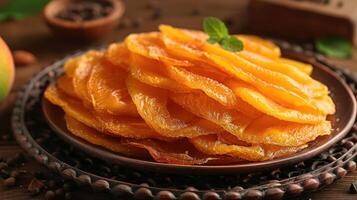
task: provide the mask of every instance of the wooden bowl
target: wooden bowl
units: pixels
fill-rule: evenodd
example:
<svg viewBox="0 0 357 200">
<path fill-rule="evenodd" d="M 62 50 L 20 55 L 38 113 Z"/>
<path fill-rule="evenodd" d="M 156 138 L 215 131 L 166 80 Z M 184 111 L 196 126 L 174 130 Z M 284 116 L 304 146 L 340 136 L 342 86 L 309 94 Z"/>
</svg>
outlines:
<svg viewBox="0 0 357 200">
<path fill-rule="evenodd" d="M 125 8 L 124 3 L 120 0 L 109 0 L 113 6 L 113 11 L 107 16 L 97 19 L 79 22 L 75 22 L 62 19 L 56 17 L 57 14 L 68 6 L 73 0 L 53 0 L 45 7 L 43 15 L 46 22 L 55 35 L 69 39 L 89 41 L 96 40 L 100 38 L 112 30 L 116 26 L 118 25 L 120 19 L 124 12 Z"/>
<path fill-rule="evenodd" d="M 88 153 L 93 156 L 105 160 L 109 162 L 127 166 L 138 169 L 163 173 L 188 174 L 234 174 L 246 172 L 267 170 L 296 163 L 313 157 L 321 153 L 343 138 L 350 130 L 355 120 L 357 110 L 356 101 L 351 90 L 345 82 L 334 72 L 326 66 L 315 60 L 314 58 L 306 57 L 301 54 L 283 52 L 285 57 L 296 59 L 307 63 L 311 63 L 314 67 L 312 77 L 328 86 L 333 100 L 336 106 L 336 113 L 327 118 L 332 124 L 332 130 L 331 135 L 319 137 L 314 141 L 310 143 L 308 148 L 294 154 L 272 160 L 257 162 L 247 162 L 225 165 L 196 165 L 192 166 L 160 163 L 149 160 L 144 160 L 123 156 L 87 142 L 82 139 L 75 136 L 67 130 L 64 119 L 64 112 L 59 107 L 52 104 L 43 98 L 42 107 L 45 117 L 49 124 L 60 137 L 77 148 Z"/>
</svg>

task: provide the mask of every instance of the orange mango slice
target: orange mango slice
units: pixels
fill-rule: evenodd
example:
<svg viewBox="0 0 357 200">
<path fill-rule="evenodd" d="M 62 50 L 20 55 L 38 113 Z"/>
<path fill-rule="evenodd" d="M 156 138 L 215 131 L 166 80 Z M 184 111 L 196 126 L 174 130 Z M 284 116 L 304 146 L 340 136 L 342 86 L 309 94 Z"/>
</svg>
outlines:
<svg viewBox="0 0 357 200">
<path fill-rule="evenodd" d="M 130 75 L 136 79 L 151 86 L 160 88 L 165 89 L 176 91 L 186 92 L 190 91 L 190 88 L 186 87 L 183 85 L 170 79 L 165 75 L 164 66 L 160 62 L 153 60 L 147 59 L 144 57 L 139 55 L 133 54 L 132 53 L 130 68 Z"/>
<path fill-rule="evenodd" d="M 242 146 L 234 144 L 227 144 L 223 143 L 218 140 L 216 135 L 207 135 L 205 136 L 201 136 L 194 138 L 190 139 L 191 143 L 199 150 L 204 153 L 208 154 L 217 155 L 228 155 L 246 160 L 254 161 L 258 161 L 269 160 L 274 158 L 283 156 L 291 154 L 296 152 L 307 147 L 304 145 L 297 147 L 282 147 L 271 145 L 262 145 Z"/>
<path fill-rule="evenodd" d="M 122 115 L 139 116 L 135 107 L 130 97 L 126 88 L 125 81 L 127 74 L 124 70 L 113 65 L 107 61 L 103 60 L 97 64 L 92 67 L 92 71 L 87 83 L 88 92 L 91 98 L 91 102 L 95 110 L 106 113 L 116 115 Z"/>
<path fill-rule="evenodd" d="M 147 124 L 159 133 L 164 136 L 169 137 L 192 137 L 202 135 L 210 134 L 214 133 L 218 131 L 216 127 L 204 120 L 199 120 L 188 123 L 176 118 L 172 117 L 168 110 L 166 106 L 167 104 L 168 95 L 167 91 L 157 88 L 152 87 L 136 80 L 134 78 L 128 77 L 127 82 L 127 88 L 140 115 L 144 119 Z"/>
<path fill-rule="evenodd" d="M 117 136 L 133 138 L 146 138 L 155 137 L 157 134 L 140 119 L 136 118 L 124 117 L 109 115 L 108 114 L 96 113 L 93 110 L 83 106 L 81 102 L 66 95 L 59 90 L 53 85 L 51 85 L 46 89 L 45 93 L 45 97 L 52 103 L 59 106 L 63 109 L 65 113 L 88 126 L 94 128 L 99 131 L 104 132 L 113 136 Z"/>
<path fill-rule="evenodd" d="M 169 55 L 167 51 L 163 48 L 163 45 L 157 32 L 151 32 L 153 33 L 137 34 L 132 34 L 128 36 L 125 40 L 125 42 L 129 50 L 134 53 L 153 59 L 179 66 L 191 66 L 192 64 L 186 60 L 176 59 Z"/>
<path fill-rule="evenodd" d="M 259 146 L 252 146 L 246 147 L 248 146 L 230 145 L 224 144 L 217 140 L 217 136 L 215 135 L 208 135 L 204 136 L 201 136 L 193 138 L 190 139 L 190 142 L 200 151 L 206 154 L 219 155 L 229 155 L 229 156 L 241 158 L 245 160 L 250 160 L 255 161 L 262 160 L 264 157 L 264 149 Z"/>
<path fill-rule="evenodd" d="M 103 134 L 85 125 L 71 117 L 67 115 L 65 117 L 68 130 L 74 135 L 83 139 L 90 143 L 97 145 L 110 150 L 117 153 L 132 157 L 147 159 L 149 154 L 155 161 L 165 163 L 185 165 L 202 164 L 206 163 L 212 160 L 217 160 L 218 158 L 200 153 L 195 149 L 186 141 L 165 142 L 154 140 L 141 140 L 127 139 L 113 138 L 109 136 Z"/>
<path fill-rule="evenodd" d="M 269 41 L 256 36 L 250 35 L 237 35 L 237 38 L 241 40 L 242 41 L 244 45 L 244 49 L 248 51 L 254 52 L 261 55 L 271 58 L 277 58 L 281 56 L 280 48 L 273 43 Z"/>
<path fill-rule="evenodd" d="M 300 83 L 301 83 L 300 87 L 302 87 L 308 92 L 310 96 L 314 97 L 316 96 L 320 96 L 328 94 L 328 88 L 324 85 L 317 81 L 313 79 L 307 74 L 295 67 L 291 65 L 285 63 L 277 62 L 276 61 L 262 56 L 258 54 L 252 53 L 247 51 L 243 51 L 238 53 L 239 55 L 240 56 L 255 64 L 276 72 L 281 72 L 279 73 L 285 74 L 290 78 L 291 78 Z"/>
<path fill-rule="evenodd" d="M 68 115 L 65 115 L 65 118 L 68 130 L 73 134 L 78 137 L 85 140 L 90 143 L 97 145 L 110 150 L 117 153 L 123 154 L 129 156 L 140 158 L 144 158 L 148 156 L 144 152 L 141 148 L 134 147 L 133 145 L 130 145 L 119 138 L 114 138 L 107 135 L 101 133 L 94 129 L 87 126 L 73 118 Z"/>
<path fill-rule="evenodd" d="M 304 63 L 299 61 L 294 60 L 285 58 L 278 58 L 277 61 L 281 63 L 287 64 L 297 68 L 298 69 L 303 72 L 309 75 L 311 75 L 313 69 L 311 65 L 309 64 Z"/>
<path fill-rule="evenodd" d="M 228 81 L 226 84 L 244 101 L 252 106 L 256 109 L 266 114 L 282 120 L 300 123 L 314 124 L 325 120 L 325 115 L 321 114 L 305 113 L 298 110 L 286 108 L 276 103 L 263 95 L 254 88 L 244 83 L 237 81 Z"/>
<path fill-rule="evenodd" d="M 59 77 L 56 82 L 56 86 L 63 92 L 67 95 L 74 98 L 79 98 L 77 94 L 75 93 L 72 81 L 72 78 L 66 75 L 63 75 Z"/>
<path fill-rule="evenodd" d="M 113 64 L 121 68 L 126 71 L 128 71 L 129 62 L 130 54 L 126 45 L 123 41 L 122 43 L 117 43 L 111 44 L 108 48 L 105 53 L 105 59 L 112 63 Z"/>
<path fill-rule="evenodd" d="M 192 73 L 182 68 L 179 68 L 168 64 L 167 69 L 170 78 L 192 89 L 196 89 L 202 91 L 208 96 L 225 106 L 230 107 L 234 107 L 237 103 L 236 97 L 231 89 L 215 80 L 202 76 Z"/>
</svg>

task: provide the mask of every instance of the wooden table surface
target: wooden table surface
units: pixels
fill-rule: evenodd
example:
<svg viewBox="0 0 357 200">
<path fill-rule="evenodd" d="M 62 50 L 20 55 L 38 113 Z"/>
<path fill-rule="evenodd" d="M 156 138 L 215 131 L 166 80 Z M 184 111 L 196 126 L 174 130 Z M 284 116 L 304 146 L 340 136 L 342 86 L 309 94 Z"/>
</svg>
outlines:
<svg viewBox="0 0 357 200">
<path fill-rule="evenodd" d="M 147 8 L 148 0 L 128 0 L 126 3 L 126 9 L 125 18 L 139 22 L 140 26 L 136 27 L 117 28 L 106 37 L 99 41 L 90 44 L 86 44 L 64 40 L 54 37 L 50 32 L 44 23 L 40 15 L 36 16 L 20 21 L 4 22 L 0 23 L 0 34 L 13 50 L 27 50 L 33 53 L 37 58 L 37 62 L 30 66 L 16 68 L 16 77 L 15 84 L 11 93 L 4 103 L 0 105 L 0 134 L 2 134 L 10 132 L 9 118 L 12 106 L 17 92 L 33 74 L 37 72 L 51 63 L 76 50 L 82 49 L 101 44 L 105 44 L 122 39 L 130 33 L 156 30 L 158 24 L 165 23 L 181 27 L 201 29 L 201 24 L 202 16 L 216 16 L 224 19 L 225 18 L 234 16 L 234 26 L 238 31 L 244 24 L 248 1 L 246 0 L 226 0 L 222 1 L 210 0 L 166 0 L 158 1 L 158 6 L 162 11 L 162 17 L 156 20 L 151 19 L 153 11 Z M 357 199 L 357 195 L 349 194 L 348 190 L 352 181 L 357 180 L 357 172 L 349 174 L 343 179 L 332 185 L 320 191 L 298 199 L 350 200 Z M 0 181 L 0 200 L 42 199 L 42 196 L 34 197 L 30 197 L 25 187 L 16 187 L 8 189 L 3 186 L 2 181 Z M 0 157 L 4 157 L 22 151 L 14 142 L 0 142 Z M 330 60 L 333 62 L 352 71 L 357 73 L 357 58 L 356 51 L 354 57 L 349 60 Z M 34 160 L 24 166 L 34 170 L 43 169 Z M 74 193 L 74 199 L 87 199 L 88 195 L 82 192 Z M 97 197 L 91 196 L 91 199 L 108 199 L 108 197 L 102 195 Z M 193 15 L 193 14 L 198 10 L 199 15 Z"/>
</svg>

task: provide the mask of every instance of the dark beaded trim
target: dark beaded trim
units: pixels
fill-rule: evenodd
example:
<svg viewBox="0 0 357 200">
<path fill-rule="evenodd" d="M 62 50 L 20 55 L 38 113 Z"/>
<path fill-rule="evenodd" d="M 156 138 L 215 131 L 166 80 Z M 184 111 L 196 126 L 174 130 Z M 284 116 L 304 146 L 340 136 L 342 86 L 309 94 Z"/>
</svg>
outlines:
<svg viewBox="0 0 357 200">
<path fill-rule="evenodd" d="M 80 167 L 82 165 L 97 166 L 90 156 L 80 152 L 83 157 L 82 161 L 63 159 L 39 141 L 46 140 L 56 140 L 55 144 L 61 141 L 54 135 L 48 136 L 52 132 L 47 125 L 30 119 L 39 116 L 26 116 L 28 112 L 37 115 L 33 107 L 39 104 L 44 88 L 63 72 L 62 66 L 68 58 L 82 53 L 78 52 L 55 63 L 38 73 L 19 93 L 13 112 L 12 121 L 13 133 L 20 146 L 26 150 L 28 154 L 34 157 L 38 162 L 43 164 L 53 171 L 61 174 L 64 178 L 73 180 L 80 185 L 88 185 L 97 191 L 110 191 L 114 196 L 138 199 L 148 199 L 169 200 L 173 199 L 192 200 L 215 200 L 224 199 L 228 200 L 245 199 L 281 199 L 288 196 L 294 196 L 317 190 L 323 186 L 331 184 L 336 180 L 344 177 L 348 172 L 356 169 L 357 141 L 357 123 L 345 138 L 326 152 L 318 156 L 295 165 L 281 168 L 259 174 L 239 174 L 237 179 L 227 176 L 219 176 L 205 180 L 207 185 L 204 189 L 196 189 L 193 182 L 206 177 L 179 177 L 185 179 L 195 181 L 175 184 L 179 178 L 172 175 L 164 174 L 149 174 L 131 169 L 125 169 L 117 173 L 115 177 L 108 177 L 111 170 L 109 164 L 102 166 L 102 174 L 89 171 Z M 335 71 L 339 76 L 345 80 L 356 94 L 356 78 L 350 75 L 348 71 L 340 69 L 329 63 L 324 57 L 309 50 L 304 50 L 301 46 L 295 45 L 283 41 L 275 40 L 284 49 L 314 57 L 318 61 Z M 217 178 L 224 180 L 217 186 L 212 186 Z M 32 130 L 33 125 L 45 127 L 37 131 Z M 136 178 L 145 183 L 138 185 Z M 225 185 L 226 181 L 238 186 Z M 158 186 L 158 181 L 162 181 L 166 183 Z M 124 179 L 129 173 L 131 178 Z M 244 189 L 242 184 L 247 185 Z"/>
</svg>

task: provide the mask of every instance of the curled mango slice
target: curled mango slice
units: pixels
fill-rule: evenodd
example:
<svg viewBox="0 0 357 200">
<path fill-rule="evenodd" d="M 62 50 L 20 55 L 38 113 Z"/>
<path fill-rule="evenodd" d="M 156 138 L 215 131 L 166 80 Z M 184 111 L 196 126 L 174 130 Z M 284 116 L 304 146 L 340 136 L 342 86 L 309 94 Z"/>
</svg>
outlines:
<svg viewBox="0 0 357 200">
<path fill-rule="evenodd" d="M 68 130 L 76 136 L 81 138 L 85 140 L 90 143 L 109 149 L 114 152 L 115 152 L 129 156 L 137 157 L 142 158 L 146 158 L 147 156 L 143 150 L 132 145 L 130 145 L 126 142 L 119 138 L 114 138 L 107 135 L 104 135 L 96 130 L 87 126 L 73 118 L 68 115 L 65 115 L 65 118 Z"/>
<path fill-rule="evenodd" d="M 241 158 L 252 161 L 256 161 L 269 160 L 274 158 L 283 156 L 291 154 L 296 152 L 306 147 L 306 145 L 295 147 L 283 147 L 271 145 L 261 145 L 242 146 L 238 144 L 229 144 L 223 143 L 217 139 L 217 135 L 208 135 L 206 136 L 201 136 L 194 138 L 190 139 L 191 143 L 198 149 L 204 153 L 208 154 L 217 155 L 229 155 L 235 157 Z"/>
<path fill-rule="evenodd" d="M 261 55 L 246 51 L 244 51 L 237 53 L 241 56 L 251 62 L 255 64 L 276 72 L 281 72 L 279 73 L 285 74 L 289 77 L 302 84 L 298 87 L 303 87 L 305 91 L 307 91 L 311 97 L 326 95 L 327 93 L 328 95 L 328 88 L 324 85 L 317 81 L 313 79 L 304 72 L 293 66 L 285 63 L 280 62 L 276 62 L 275 60 L 261 56 Z"/>
<path fill-rule="evenodd" d="M 196 148 L 202 152 L 207 154 L 220 155 L 229 155 L 233 157 L 238 157 L 246 160 L 250 160 L 254 161 L 261 160 L 264 158 L 264 149 L 259 146 L 254 146 L 246 147 L 248 146 L 230 145 L 224 144 L 217 140 L 217 136 L 215 135 L 207 135 L 205 136 L 201 136 L 193 138 L 190 139 L 190 141 Z"/>
<path fill-rule="evenodd" d="M 258 110 L 268 115 L 273 116 L 277 118 L 282 120 L 300 123 L 308 123 L 313 124 L 325 120 L 325 115 L 321 114 L 304 113 L 298 110 L 290 109 L 282 106 L 278 104 L 261 94 L 257 90 L 250 86 L 244 83 L 236 81 L 228 81 L 227 83 L 234 92 L 243 100 Z"/>
<path fill-rule="evenodd" d="M 106 114 L 97 113 L 93 112 L 93 110 L 83 106 L 80 101 L 72 98 L 59 91 L 53 84 L 46 89 L 45 93 L 45 97 L 52 103 L 59 106 L 64 110 L 66 114 L 72 117 L 88 126 L 96 129 L 96 130 L 104 132 L 113 136 L 118 136 L 132 138 L 148 138 L 153 137 L 157 134 L 140 119 L 135 118 L 114 116 Z M 161 139 L 165 139 L 167 138 L 159 137 Z"/>
<path fill-rule="evenodd" d="M 131 63 L 130 68 L 130 75 L 136 79 L 151 86 L 169 90 L 176 91 L 186 92 L 190 91 L 190 88 L 186 87 L 183 85 L 173 80 L 166 77 L 163 65 L 157 61 L 153 60 L 146 59 L 142 56 L 133 54 Z"/>
<path fill-rule="evenodd" d="M 240 39 L 243 43 L 246 50 L 254 52 L 265 56 L 271 58 L 277 58 L 281 56 L 280 48 L 273 43 L 269 41 L 253 35 L 237 35 L 238 39 Z"/>
<path fill-rule="evenodd" d="M 173 66 L 167 66 L 167 70 L 170 78 L 174 79 L 175 81 L 179 82 L 192 89 L 198 89 L 202 91 L 210 97 L 215 100 L 224 105 L 228 107 L 234 107 L 237 103 L 236 97 L 232 90 L 226 86 L 219 82 L 209 78 L 192 73 L 184 69 Z"/>
<path fill-rule="evenodd" d="M 149 125 L 155 130 L 162 135 L 168 137 L 192 137 L 196 136 L 210 134 L 219 131 L 216 127 L 204 120 L 199 120 L 188 123 L 178 119 L 172 117 L 168 111 L 166 106 L 167 104 L 168 94 L 166 91 L 146 85 L 128 76 L 127 83 L 128 90 L 137 108 L 139 113 L 144 120 Z"/>
<path fill-rule="evenodd" d="M 110 45 L 105 53 L 105 57 L 108 61 L 124 70 L 128 71 L 129 61 L 130 53 L 125 43 L 121 42 L 123 43 L 118 43 L 112 44 Z"/>
<path fill-rule="evenodd" d="M 89 93 L 88 92 L 87 84 L 93 68 L 93 66 L 99 64 L 102 54 L 103 53 L 92 51 L 90 51 L 79 58 L 79 60 L 78 64 L 75 68 L 73 73 L 74 73 L 72 78 L 73 86 L 75 92 L 83 101 L 86 105 L 90 105 L 91 103 L 91 97 Z"/>
<path fill-rule="evenodd" d="M 130 97 L 126 88 L 125 82 L 126 72 L 120 68 L 116 67 L 104 60 L 96 65 L 92 66 L 91 74 L 87 83 L 87 88 L 91 98 L 91 102 L 95 110 L 106 113 L 116 115 L 122 115 L 139 116 L 136 109 Z"/>
<path fill-rule="evenodd" d="M 66 75 L 63 75 L 57 79 L 56 86 L 63 92 L 71 97 L 75 98 L 79 98 L 77 94 L 75 93 L 72 81 L 72 78 Z"/>
<path fill-rule="evenodd" d="M 277 58 L 278 62 L 290 65 L 309 75 L 311 75 L 313 69 L 311 65 L 309 64 L 308 64 L 294 60 L 289 59 L 285 58 Z"/>
<path fill-rule="evenodd" d="M 149 155 L 156 161 L 165 163 L 187 165 L 199 164 L 203 164 L 209 162 L 223 160 L 223 158 L 216 157 L 203 154 L 197 151 L 189 142 L 185 141 L 165 142 L 154 140 L 147 139 L 147 140 L 122 139 L 118 138 L 113 138 L 109 136 L 104 135 L 97 131 L 85 125 L 71 117 L 66 114 L 65 118 L 67 125 L 68 130 L 72 132 L 74 135 L 83 139 L 90 143 L 106 148 L 114 152 L 133 157 L 145 159 L 148 159 Z"/>
<path fill-rule="evenodd" d="M 164 49 L 158 33 L 154 32 L 152 33 L 147 33 L 143 35 L 137 34 L 131 34 L 131 35 L 127 37 L 125 41 L 129 50 L 140 55 L 153 59 L 161 61 L 170 63 L 174 65 L 183 66 L 191 66 L 192 64 L 186 60 L 182 60 L 176 59 L 169 55 L 167 51 Z"/>
</svg>

